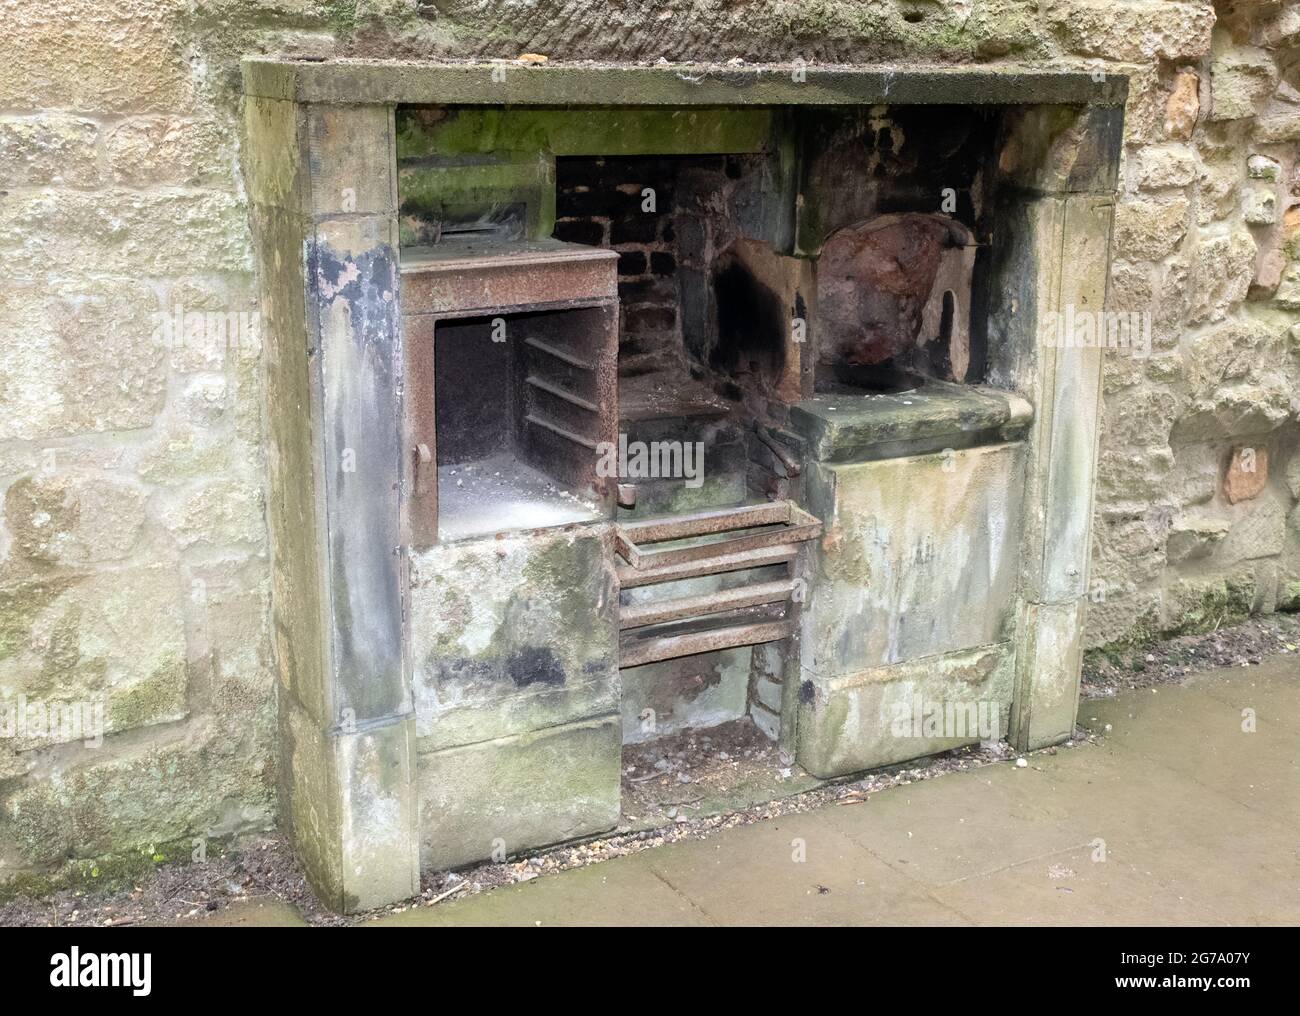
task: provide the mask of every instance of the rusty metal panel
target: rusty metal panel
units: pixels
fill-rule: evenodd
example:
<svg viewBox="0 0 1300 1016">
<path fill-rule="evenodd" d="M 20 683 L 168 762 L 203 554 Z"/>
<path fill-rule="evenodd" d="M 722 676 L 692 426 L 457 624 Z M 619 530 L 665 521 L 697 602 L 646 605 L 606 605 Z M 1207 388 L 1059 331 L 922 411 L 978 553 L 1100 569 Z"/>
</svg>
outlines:
<svg viewBox="0 0 1300 1016">
<path fill-rule="evenodd" d="M 789 519 L 789 501 L 715 509 L 621 523 L 618 530 L 631 541 L 645 543 L 711 534 L 729 530 L 785 522 Z"/>
<path fill-rule="evenodd" d="M 764 547 L 797 543 L 816 538 L 821 532 L 821 524 L 809 515 L 806 521 L 788 525 L 780 525 L 769 530 L 668 550 L 639 554 L 634 566 L 642 570 L 668 566 L 728 554 L 758 549 Z"/>
<path fill-rule="evenodd" d="M 528 242 L 448 241 L 440 245 L 403 251 L 402 264 L 402 309 L 405 314 L 428 313 L 449 316 L 546 306 L 580 305 L 617 298 L 616 252 L 553 240 Z"/>
</svg>

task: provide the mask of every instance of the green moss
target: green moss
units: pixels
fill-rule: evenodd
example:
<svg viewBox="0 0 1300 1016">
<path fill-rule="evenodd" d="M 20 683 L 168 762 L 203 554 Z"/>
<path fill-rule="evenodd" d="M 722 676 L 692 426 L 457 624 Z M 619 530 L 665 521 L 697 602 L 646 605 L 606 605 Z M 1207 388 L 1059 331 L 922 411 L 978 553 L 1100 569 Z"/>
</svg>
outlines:
<svg viewBox="0 0 1300 1016">
<path fill-rule="evenodd" d="M 260 766 L 260 754 L 243 751 L 227 737 L 212 731 L 205 740 L 181 738 L 135 756 L 102 758 L 97 753 L 80 766 L 65 771 L 58 781 L 30 780 L 6 794 L 6 834 L 31 868 L 52 865 L 69 856 L 105 857 L 193 835 L 208 828 L 228 801 L 251 807 L 266 807 L 268 793 Z"/>
<path fill-rule="evenodd" d="M 434 643 L 437 656 L 457 657 L 464 655 L 461 640 L 472 616 L 472 608 L 469 598 L 461 591 L 447 584 L 442 576 L 438 576 L 439 594 L 440 598 L 439 625 Z"/>
<path fill-rule="evenodd" d="M 15 654 L 30 643 L 32 626 L 37 616 L 73 584 L 74 579 L 64 579 L 31 581 L 0 589 L 0 661 Z"/>
<path fill-rule="evenodd" d="M 603 577 L 601 541 L 593 537 L 583 537 L 572 541 L 558 539 L 530 556 L 522 571 L 524 581 L 537 589 L 546 590 L 550 607 L 559 615 L 558 622 L 566 636 L 559 648 L 575 666 L 599 653 L 606 643 L 608 632 L 593 623 L 594 605 L 600 597 L 599 584 Z"/>
<path fill-rule="evenodd" d="M 784 6 L 779 11 L 784 17 L 783 27 L 788 35 L 797 38 L 818 38 L 871 37 L 880 44 L 898 40 L 898 26 L 904 22 L 890 18 L 886 13 L 868 4 L 846 4 L 833 0 L 807 0 L 803 3 Z"/>
<path fill-rule="evenodd" d="M 1166 633 L 1176 635 L 1204 633 L 1243 620 L 1250 615 L 1254 597 L 1254 587 L 1252 581 L 1241 579 L 1229 579 L 1212 582 L 1198 593 L 1188 598 L 1180 608 L 1174 624 L 1166 629 Z"/>
<path fill-rule="evenodd" d="M 114 696 L 110 706 L 109 717 L 111 729 L 118 731 L 128 729 L 183 713 L 185 709 L 187 678 L 186 662 L 177 654 L 167 654 L 148 677 L 120 695 Z"/>
<path fill-rule="evenodd" d="M 421 830 L 425 860 L 432 867 L 452 867 L 483 859 L 498 836 L 516 851 L 607 830 L 617 821 L 621 727 L 615 717 L 606 717 L 421 755 L 420 762 L 421 791 L 427 802 L 435 797 L 450 803 L 423 811 Z M 481 807 L 484 800 L 494 801 L 492 809 Z"/>
<path fill-rule="evenodd" d="M 1162 633 L 1158 612 L 1153 609 L 1142 614 L 1125 633 L 1103 646 L 1085 652 L 1084 656 L 1085 664 L 1095 663 L 1098 659 L 1104 659 L 1114 666 L 1122 668 L 1126 665 L 1126 654 L 1159 639 Z"/>
<path fill-rule="evenodd" d="M 703 108 L 553 110 L 518 108 L 479 108 L 450 111 L 426 108 L 403 108 L 396 115 L 401 213 L 400 240 L 407 245 L 434 242 L 441 221 L 494 223 L 511 214 L 516 205 L 525 207 L 525 235 L 539 239 L 553 233 L 555 216 L 554 155 L 600 155 L 741 153 L 765 150 L 772 138 L 772 113 L 765 109 L 722 110 Z"/>
<path fill-rule="evenodd" d="M 358 24 L 358 0 L 323 0 L 321 7 L 328 25 L 336 31 L 342 34 L 349 34 L 355 30 Z"/>
<path fill-rule="evenodd" d="M 397 111 L 397 159 L 508 152 L 559 155 L 736 154 L 766 151 L 772 136 L 772 113 L 762 108 L 723 109 L 670 107 L 666 108 L 598 108 L 578 109 L 476 108 L 453 111 L 410 109 Z"/>
<path fill-rule="evenodd" d="M 523 159 L 494 161 L 476 160 L 464 163 L 453 160 L 437 165 L 405 165 L 399 170 L 400 220 L 400 239 L 405 245 L 431 243 L 437 238 L 439 224 L 445 221 L 493 223 L 513 215 L 513 209 L 522 204 L 525 209 L 525 233 L 530 238 L 542 238 L 553 233 L 555 215 L 553 162 L 546 156 L 534 155 Z"/>
<path fill-rule="evenodd" d="M 737 476 L 724 474 L 706 476 L 700 486 L 692 488 L 683 484 L 674 488 L 668 504 L 662 511 L 669 514 L 692 512 L 731 503 L 736 497 L 740 481 Z"/>
<path fill-rule="evenodd" d="M 974 31 L 967 31 L 969 22 L 956 23 L 946 20 L 930 19 L 926 22 L 907 25 L 899 34 L 901 44 L 911 52 L 923 53 L 927 56 L 961 60 L 969 60 L 975 56 L 979 46 L 984 40 Z"/>
<path fill-rule="evenodd" d="M 163 863 L 188 863 L 192 856 L 193 845 L 191 839 L 183 838 L 130 850 L 119 851 L 96 858 L 72 860 L 45 872 L 24 871 L 5 876 L 0 874 L 0 904 L 21 897 L 39 899 L 67 889 L 84 889 L 108 894 L 130 888 L 143 876 Z M 208 845 L 209 856 L 214 847 Z"/>
</svg>

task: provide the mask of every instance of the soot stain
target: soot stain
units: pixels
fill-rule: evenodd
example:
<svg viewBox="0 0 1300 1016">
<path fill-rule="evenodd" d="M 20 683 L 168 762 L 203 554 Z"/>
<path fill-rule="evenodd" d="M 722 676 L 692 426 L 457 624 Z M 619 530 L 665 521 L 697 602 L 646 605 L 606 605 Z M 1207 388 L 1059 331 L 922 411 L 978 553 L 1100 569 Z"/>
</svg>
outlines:
<svg viewBox="0 0 1300 1016">
<path fill-rule="evenodd" d="M 757 280 L 744 264 L 732 255 L 724 255 L 713 278 L 714 293 L 717 311 L 718 337 L 710 357 L 712 366 L 731 372 L 748 365 L 747 360 L 756 360 L 761 370 L 770 377 L 778 376 L 784 367 L 786 312 L 778 295 Z"/>
</svg>

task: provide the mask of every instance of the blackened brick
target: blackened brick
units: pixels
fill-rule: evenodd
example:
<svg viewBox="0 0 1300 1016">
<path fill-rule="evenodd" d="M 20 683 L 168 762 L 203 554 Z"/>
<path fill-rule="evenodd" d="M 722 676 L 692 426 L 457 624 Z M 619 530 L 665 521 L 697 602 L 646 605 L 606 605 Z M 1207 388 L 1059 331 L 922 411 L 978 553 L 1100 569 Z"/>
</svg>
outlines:
<svg viewBox="0 0 1300 1016">
<path fill-rule="evenodd" d="M 612 187 L 603 186 L 587 187 L 583 186 L 567 190 L 557 189 L 556 200 L 556 214 L 560 217 L 615 216 L 630 216 L 639 214 L 640 196 L 627 194 Z"/>
<path fill-rule="evenodd" d="M 669 306 L 661 307 L 651 306 L 626 309 L 623 314 L 624 330 L 629 333 L 664 332 L 674 331 L 676 326 L 676 308 Z"/>
<path fill-rule="evenodd" d="M 653 213 L 638 213 L 618 218 L 611 225 L 611 242 L 616 245 L 627 243 L 647 243 L 655 241 L 659 223 L 659 216 Z"/>
<path fill-rule="evenodd" d="M 641 251 L 624 251 L 619 253 L 618 274 L 624 276 L 634 276 L 644 274 L 647 267 L 647 261 L 645 253 Z"/>
<path fill-rule="evenodd" d="M 596 246 L 602 245 L 604 241 L 604 224 L 598 220 L 592 219 L 561 219 L 556 222 L 554 233 L 555 238 L 563 241 Z"/>
<path fill-rule="evenodd" d="M 618 284 L 619 298 L 624 302 L 630 304 L 642 303 L 671 304 L 677 299 L 676 286 L 670 281 L 659 279 L 645 279 L 634 281 L 623 281 Z"/>
<path fill-rule="evenodd" d="M 669 276 L 674 274 L 676 269 L 676 260 L 672 253 L 657 251 L 650 255 L 650 272 L 657 276 Z"/>
</svg>

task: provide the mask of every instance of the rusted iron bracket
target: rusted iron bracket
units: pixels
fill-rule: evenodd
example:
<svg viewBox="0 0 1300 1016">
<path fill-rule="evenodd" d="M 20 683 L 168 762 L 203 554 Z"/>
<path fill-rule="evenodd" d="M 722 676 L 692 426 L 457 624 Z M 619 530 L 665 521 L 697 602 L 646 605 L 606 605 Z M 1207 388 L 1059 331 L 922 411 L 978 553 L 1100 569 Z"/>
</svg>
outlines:
<svg viewBox="0 0 1300 1016">
<path fill-rule="evenodd" d="M 782 443 L 773 434 L 763 423 L 755 422 L 755 431 L 758 438 L 773 454 L 786 470 L 788 476 L 794 477 L 800 475 L 802 466 L 798 458 Z"/>
</svg>

